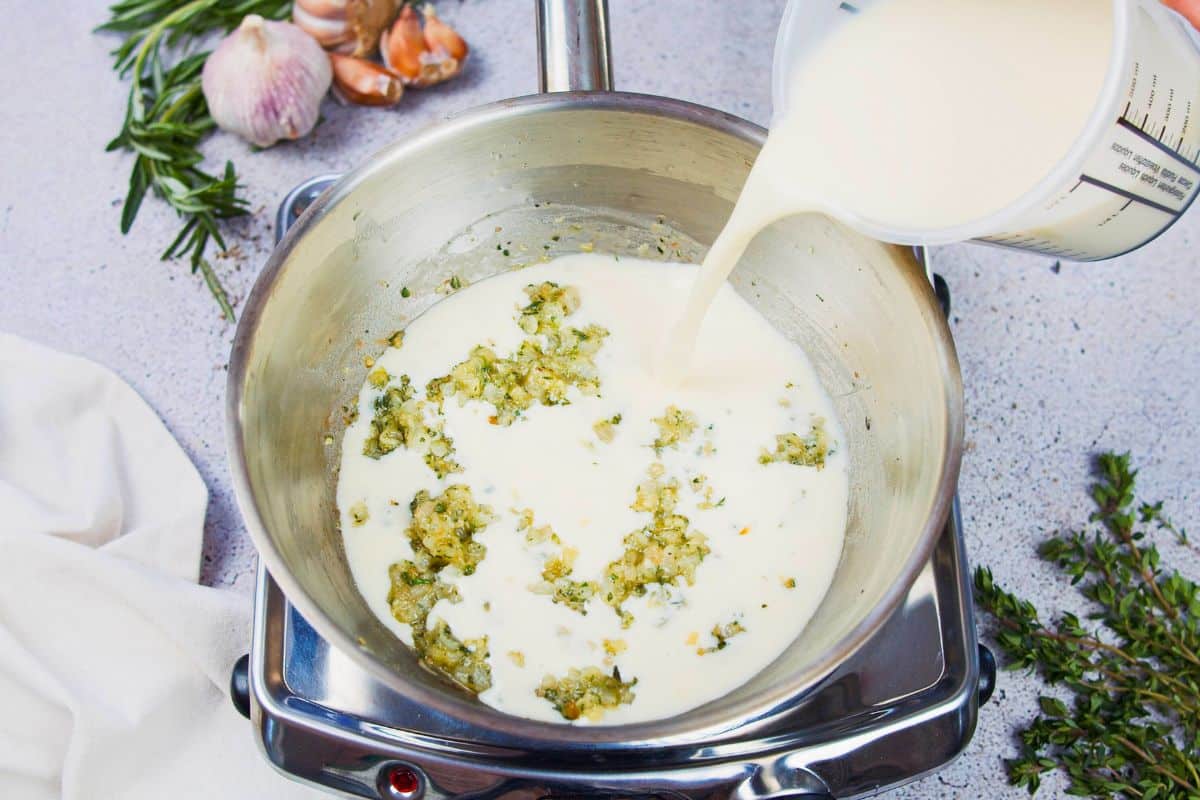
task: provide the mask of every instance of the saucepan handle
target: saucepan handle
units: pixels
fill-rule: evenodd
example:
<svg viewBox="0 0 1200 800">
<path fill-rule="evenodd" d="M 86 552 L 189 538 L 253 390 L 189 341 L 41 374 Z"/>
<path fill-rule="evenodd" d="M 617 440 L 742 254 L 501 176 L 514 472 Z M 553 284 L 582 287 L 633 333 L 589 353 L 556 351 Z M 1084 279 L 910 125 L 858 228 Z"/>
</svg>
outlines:
<svg viewBox="0 0 1200 800">
<path fill-rule="evenodd" d="M 572 91 L 609 91 L 613 88 L 609 39 L 607 0 L 536 0 L 539 72 L 539 89 L 542 93 Z"/>
</svg>

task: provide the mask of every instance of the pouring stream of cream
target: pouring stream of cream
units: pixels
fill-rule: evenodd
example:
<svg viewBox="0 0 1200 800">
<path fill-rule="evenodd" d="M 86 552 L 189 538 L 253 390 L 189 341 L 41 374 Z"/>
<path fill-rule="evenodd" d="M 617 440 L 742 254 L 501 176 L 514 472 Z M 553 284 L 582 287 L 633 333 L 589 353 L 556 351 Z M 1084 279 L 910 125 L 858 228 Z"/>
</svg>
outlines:
<svg viewBox="0 0 1200 800">
<path fill-rule="evenodd" d="M 1112 6 L 1104 0 L 1057 0 L 1050 6 L 1039 0 L 890 0 L 873 4 L 827 38 L 790 76 L 787 106 L 779 115 L 728 222 L 708 253 L 685 308 L 664 342 L 660 371 L 667 382 L 679 382 L 688 370 L 696 339 L 711 301 L 757 233 L 783 216 L 820 212 L 853 226 L 860 220 L 891 229 L 936 231 L 983 219 L 1016 201 L 1059 164 L 1083 130 L 1101 91 L 1112 47 Z"/>
</svg>

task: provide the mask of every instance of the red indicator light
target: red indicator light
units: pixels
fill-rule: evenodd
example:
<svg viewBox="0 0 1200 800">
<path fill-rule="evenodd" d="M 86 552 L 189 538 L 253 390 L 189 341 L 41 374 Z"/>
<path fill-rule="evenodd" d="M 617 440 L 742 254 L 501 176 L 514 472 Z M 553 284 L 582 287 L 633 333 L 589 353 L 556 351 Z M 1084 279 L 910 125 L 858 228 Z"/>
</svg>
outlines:
<svg viewBox="0 0 1200 800">
<path fill-rule="evenodd" d="M 397 766 L 391 768 L 388 778 L 391 789 L 398 794 L 405 795 L 412 795 L 420 789 L 421 783 L 420 778 L 416 772 L 408 767 Z"/>
</svg>

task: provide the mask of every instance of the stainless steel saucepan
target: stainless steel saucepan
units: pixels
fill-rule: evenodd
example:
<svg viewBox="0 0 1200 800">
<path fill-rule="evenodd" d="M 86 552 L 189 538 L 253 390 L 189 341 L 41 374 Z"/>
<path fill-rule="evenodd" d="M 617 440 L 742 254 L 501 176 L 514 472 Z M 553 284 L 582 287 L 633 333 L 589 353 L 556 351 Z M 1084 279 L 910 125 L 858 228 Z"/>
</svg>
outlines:
<svg viewBox="0 0 1200 800">
<path fill-rule="evenodd" d="M 765 130 L 725 113 L 667 98 L 610 91 L 605 0 L 538 0 L 538 24 L 543 93 L 476 108 L 398 142 L 349 173 L 312 205 L 276 248 L 245 304 L 231 356 L 228 389 L 228 445 L 235 489 L 250 534 L 275 582 L 319 634 L 381 681 L 443 719 L 500 731 L 522 748 L 569 756 L 709 741 L 752 730 L 795 703 L 857 649 L 894 612 L 928 558 L 949 510 L 957 479 L 963 434 L 962 388 L 954 345 L 926 275 L 909 250 L 872 241 L 820 216 L 798 217 L 775 224 L 760 235 L 733 275 L 733 287 L 810 355 L 843 423 L 852 467 L 846 546 L 831 588 L 810 624 L 776 661 L 735 692 L 674 718 L 625 726 L 572 727 L 525 720 L 493 710 L 425 669 L 370 611 L 354 585 L 342 547 L 335 506 L 337 459 L 344 412 L 364 381 L 363 356 L 383 350 L 379 341 L 439 299 L 435 288 L 453 273 L 473 281 L 506 269 L 537 257 L 553 232 L 563 232 L 562 252 L 578 252 L 579 241 L 595 241 L 597 249 L 633 254 L 665 237 L 685 256 L 700 257 L 724 223 L 764 139 Z"/>
</svg>

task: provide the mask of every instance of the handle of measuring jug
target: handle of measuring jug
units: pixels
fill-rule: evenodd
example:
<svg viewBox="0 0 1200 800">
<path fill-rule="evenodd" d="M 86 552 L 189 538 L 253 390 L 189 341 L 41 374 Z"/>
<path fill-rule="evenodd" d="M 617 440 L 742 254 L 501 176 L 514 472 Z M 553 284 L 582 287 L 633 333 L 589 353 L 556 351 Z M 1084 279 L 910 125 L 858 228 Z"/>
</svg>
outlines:
<svg viewBox="0 0 1200 800">
<path fill-rule="evenodd" d="M 610 91 L 613 87 L 609 38 L 607 0 L 536 0 L 539 75 L 539 91 L 543 93 L 573 91 Z"/>
</svg>

